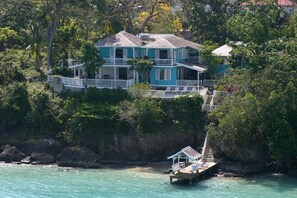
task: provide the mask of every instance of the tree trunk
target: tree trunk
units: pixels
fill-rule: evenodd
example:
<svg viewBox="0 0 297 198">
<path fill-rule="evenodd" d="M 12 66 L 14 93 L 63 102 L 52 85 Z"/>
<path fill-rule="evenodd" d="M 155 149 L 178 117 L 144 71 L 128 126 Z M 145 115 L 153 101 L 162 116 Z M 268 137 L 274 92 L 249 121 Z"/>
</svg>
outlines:
<svg viewBox="0 0 297 198">
<path fill-rule="evenodd" d="M 63 4 L 63 0 L 58 0 L 58 1 L 55 5 L 55 10 L 53 16 L 52 15 L 50 26 L 48 30 L 48 35 L 47 52 L 47 67 L 48 73 L 52 68 L 52 47 L 54 40 L 54 39 L 58 24 L 61 13 L 62 6 Z"/>
</svg>

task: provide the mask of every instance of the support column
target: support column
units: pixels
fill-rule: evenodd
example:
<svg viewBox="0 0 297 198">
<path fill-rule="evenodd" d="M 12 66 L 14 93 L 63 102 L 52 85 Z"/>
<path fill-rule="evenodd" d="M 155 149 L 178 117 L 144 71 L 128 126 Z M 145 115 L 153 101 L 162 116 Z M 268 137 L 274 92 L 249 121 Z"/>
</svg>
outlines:
<svg viewBox="0 0 297 198">
<path fill-rule="evenodd" d="M 74 79 L 76 76 L 76 68 L 74 68 Z"/>
<path fill-rule="evenodd" d="M 113 47 L 113 65 L 117 64 L 116 63 L 115 59 L 116 55 L 116 47 Z"/>
<path fill-rule="evenodd" d="M 99 70 L 99 79 L 102 79 L 102 67 L 100 67 Z"/>
<path fill-rule="evenodd" d="M 81 75 L 81 69 L 79 67 L 78 72 L 78 77 L 82 76 Z"/>
<path fill-rule="evenodd" d="M 198 93 L 200 93 L 200 78 L 199 71 L 197 72 L 198 86 Z"/>
<path fill-rule="evenodd" d="M 117 78 L 116 73 L 117 67 L 113 67 L 114 69 L 114 80 L 118 79 Z"/>
<path fill-rule="evenodd" d="M 172 66 L 174 62 L 174 58 L 173 49 L 171 49 L 171 64 Z"/>
<path fill-rule="evenodd" d="M 133 56 L 134 59 L 135 57 L 135 48 L 132 48 L 133 53 L 132 57 Z"/>
</svg>

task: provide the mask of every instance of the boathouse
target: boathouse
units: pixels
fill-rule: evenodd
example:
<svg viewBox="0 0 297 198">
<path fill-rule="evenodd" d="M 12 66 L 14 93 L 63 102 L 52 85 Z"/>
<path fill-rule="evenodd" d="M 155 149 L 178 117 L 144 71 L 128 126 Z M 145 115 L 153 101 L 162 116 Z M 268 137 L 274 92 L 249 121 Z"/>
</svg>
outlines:
<svg viewBox="0 0 297 198">
<path fill-rule="evenodd" d="M 200 159 L 202 156 L 202 154 L 201 154 L 195 150 L 190 146 L 188 146 L 184 148 L 180 150 L 180 151 L 173 155 L 168 157 L 167 159 L 172 159 L 174 165 L 176 162 L 175 162 L 177 159 L 177 164 L 178 163 L 183 162 L 188 163 L 193 162 Z"/>
</svg>

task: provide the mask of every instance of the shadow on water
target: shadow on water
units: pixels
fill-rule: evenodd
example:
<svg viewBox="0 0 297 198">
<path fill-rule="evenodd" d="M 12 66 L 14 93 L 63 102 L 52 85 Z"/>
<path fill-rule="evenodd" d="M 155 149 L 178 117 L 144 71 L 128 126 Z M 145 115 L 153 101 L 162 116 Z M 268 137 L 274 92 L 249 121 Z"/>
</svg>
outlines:
<svg viewBox="0 0 297 198">
<path fill-rule="evenodd" d="M 265 174 L 257 175 L 249 177 L 245 179 L 249 186 L 250 185 L 258 185 L 266 188 L 270 188 L 272 191 L 281 193 L 289 191 L 296 191 L 297 193 L 297 179 L 295 178 L 290 177 L 286 175 L 276 174 L 271 174 L 267 173 Z"/>
<path fill-rule="evenodd" d="M 197 190 L 205 190 L 209 189 L 209 186 L 206 185 L 204 181 L 205 180 L 201 180 L 197 179 L 195 181 L 194 179 L 191 185 L 189 181 L 190 180 L 183 180 L 175 181 L 171 184 L 169 184 L 173 189 L 184 190 L 191 190 L 191 189 L 195 190 L 199 189 Z M 204 179 L 207 180 L 209 179 Z"/>
</svg>

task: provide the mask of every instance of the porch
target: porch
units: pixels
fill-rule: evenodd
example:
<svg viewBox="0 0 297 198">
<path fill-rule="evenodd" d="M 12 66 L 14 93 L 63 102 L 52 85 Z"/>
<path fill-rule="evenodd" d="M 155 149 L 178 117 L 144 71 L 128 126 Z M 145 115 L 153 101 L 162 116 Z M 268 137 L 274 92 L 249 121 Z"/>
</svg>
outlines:
<svg viewBox="0 0 297 198">
<path fill-rule="evenodd" d="M 48 80 L 49 84 L 54 83 L 62 85 L 67 88 L 67 87 L 72 88 L 83 88 L 87 87 L 106 88 L 113 89 L 118 88 L 127 89 L 134 84 L 135 84 L 135 80 L 133 79 L 126 80 L 118 79 L 87 79 L 75 78 L 59 76 L 54 76 L 50 75 L 48 76 Z"/>
</svg>

